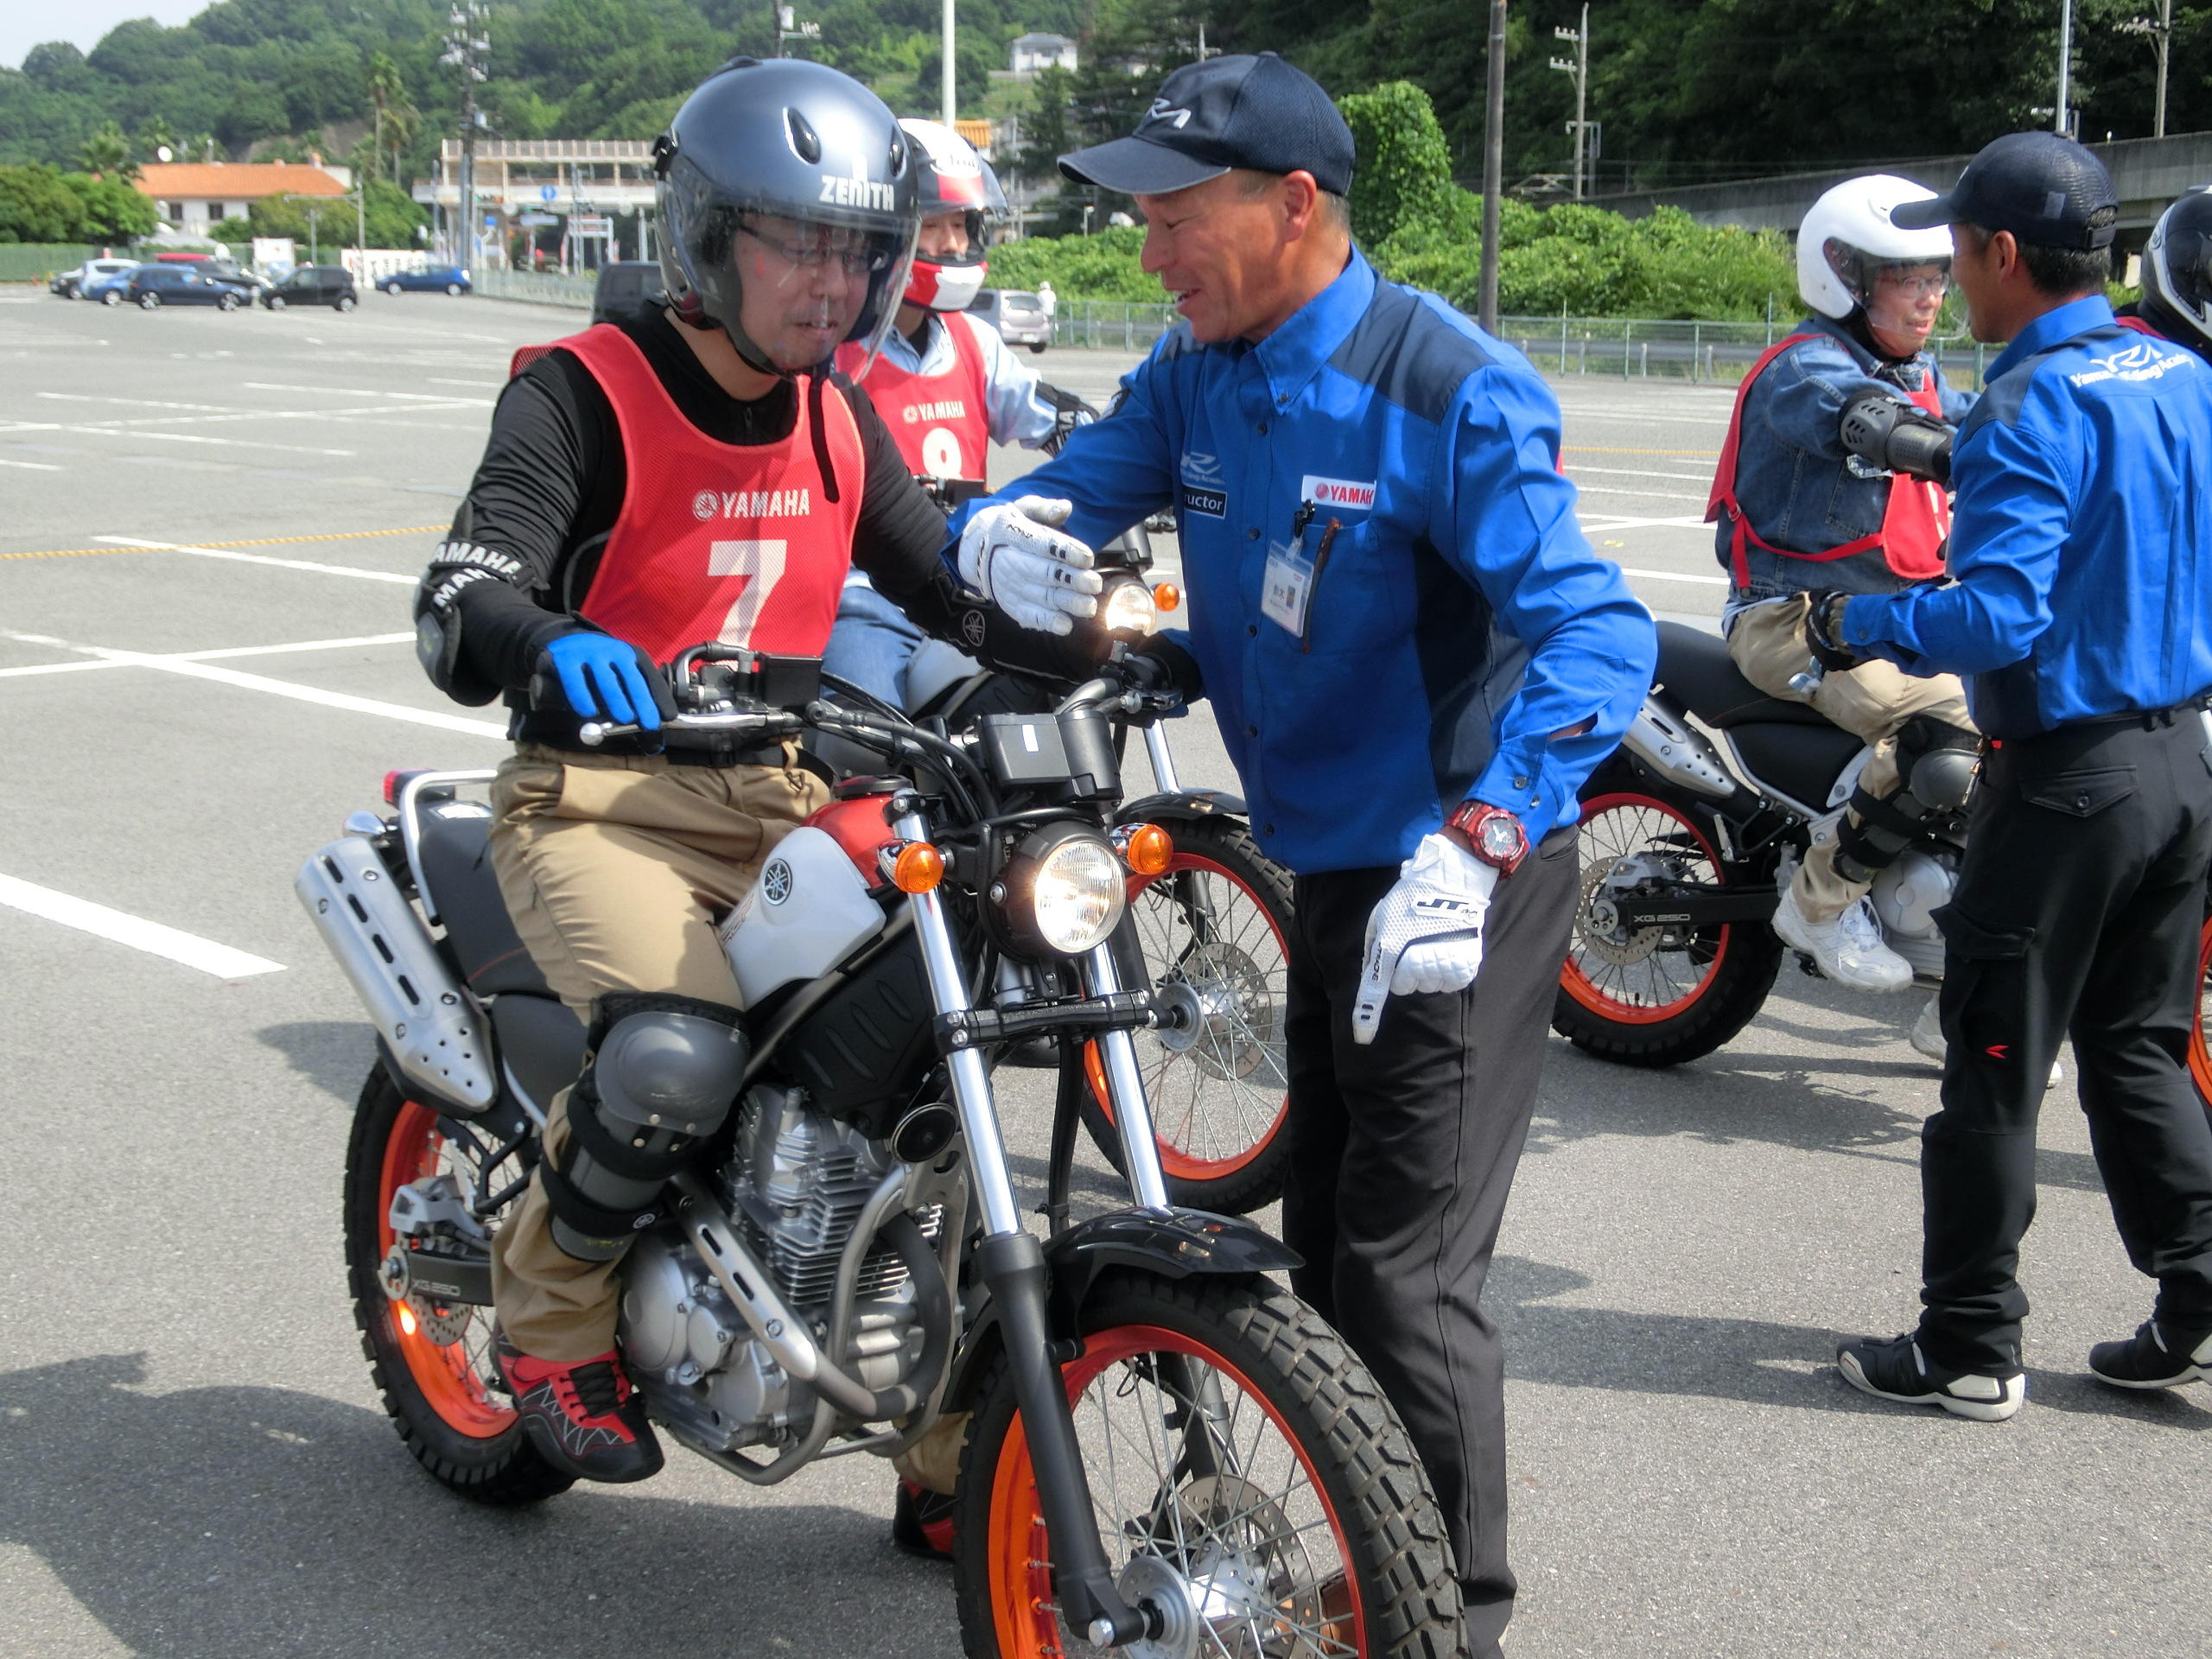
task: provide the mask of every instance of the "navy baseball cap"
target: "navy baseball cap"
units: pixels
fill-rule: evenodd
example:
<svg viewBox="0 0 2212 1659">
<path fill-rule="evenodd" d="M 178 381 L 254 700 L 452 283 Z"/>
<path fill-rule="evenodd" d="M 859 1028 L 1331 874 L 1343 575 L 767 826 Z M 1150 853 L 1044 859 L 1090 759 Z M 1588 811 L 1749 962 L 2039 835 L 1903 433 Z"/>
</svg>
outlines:
<svg viewBox="0 0 2212 1659">
<path fill-rule="evenodd" d="M 2053 131 L 2031 131 L 2009 134 L 1988 143 L 1973 157 L 1951 191 L 1933 199 L 1899 205 L 1891 211 L 1891 222 L 1903 229 L 1920 229 L 1965 222 L 1992 231 L 2008 230 L 2021 242 L 2086 251 L 2109 246 L 2115 238 L 2120 203 L 2115 187 L 2103 163 L 2084 146 Z"/>
<path fill-rule="evenodd" d="M 1323 192 L 1348 194 L 1354 167 L 1354 144 L 1348 125 L 1323 88 L 1309 76 L 1271 53 L 1219 56 L 1180 67 L 1167 77 L 1134 135 L 1059 157 L 1060 170 L 1071 179 L 1128 194 L 1166 195 L 1241 168 L 1276 175 L 1307 170 Z"/>
</svg>

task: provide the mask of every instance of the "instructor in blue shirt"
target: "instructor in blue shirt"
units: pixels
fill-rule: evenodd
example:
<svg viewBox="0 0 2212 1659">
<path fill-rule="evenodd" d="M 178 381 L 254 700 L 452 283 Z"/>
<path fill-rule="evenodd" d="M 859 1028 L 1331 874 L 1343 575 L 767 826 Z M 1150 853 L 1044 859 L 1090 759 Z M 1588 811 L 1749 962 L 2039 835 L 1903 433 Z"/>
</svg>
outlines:
<svg viewBox="0 0 2212 1659">
<path fill-rule="evenodd" d="M 1075 435 L 1065 453 L 966 518 L 955 562 L 969 584 L 989 593 L 994 566 L 1033 574 L 1040 550 L 1077 579 L 1094 545 L 1161 507 L 1177 514 L 1192 631 L 1166 646 L 1186 693 L 1211 697 L 1262 846 L 1297 876 L 1287 1008 L 1289 1162 L 1283 1230 L 1306 1262 L 1293 1286 L 1338 1327 L 1383 1383 L 1425 1461 L 1451 1536 L 1474 1652 L 1493 1655 L 1510 1611 L 1500 1344 L 1478 1299 L 1529 1117 L 1577 891 L 1577 788 L 1621 736 L 1649 683 L 1656 651 L 1650 617 L 1577 527 L 1574 489 L 1559 473 L 1558 405 L 1526 360 L 1432 296 L 1382 281 L 1350 241 L 1346 201 L 1355 162 L 1351 132 L 1319 85 L 1268 53 L 1217 58 L 1171 73 L 1134 136 L 1062 158 L 1070 177 L 1134 196 L 1146 220 L 1145 264 L 1172 294 L 1183 321 L 1128 378 L 1116 411 Z"/>
<path fill-rule="evenodd" d="M 1977 155 L 1948 196 L 1897 207 L 1896 223 L 1954 226 L 1954 270 L 1977 340 L 2008 342 L 1955 445 L 1951 585 L 1888 596 L 1828 597 L 1812 608 L 1808 642 L 1830 664 L 1880 657 L 1915 674 L 1965 676 L 1974 721 L 1990 739 L 1954 900 L 1937 913 L 1948 948 L 1940 1009 L 1948 1049 L 1941 1109 L 1923 1130 L 1923 1311 L 1916 1332 L 1840 1347 L 1842 1375 L 1866 1392 L 1983 1420 L 2011 1417 L 2024 1397 L 2018 1246 L 2035 1211 L 2035 1121 L 2059 1042 L 2072 1038 L 2093 1147 L 2130 1261 L 2158 1285 L 2152 1316 L 2130 1339 L 2097 1344 L 2088 1358 L 2092 1375 L 2121 1389 L 2160 1389 L 2212 1375 L 2212 1130 L 2185 1061 L 2199 992 L 2197 943 L 2212 848 L 2212 760 L 2201 714 L 2212 666 L 2212 366 L 2181 346 L 2117 326 L 2103 293 L 2120 204 L 2110 178 L 2089 150 L 2052 133 L 2000 137 Z"/>
</svg>

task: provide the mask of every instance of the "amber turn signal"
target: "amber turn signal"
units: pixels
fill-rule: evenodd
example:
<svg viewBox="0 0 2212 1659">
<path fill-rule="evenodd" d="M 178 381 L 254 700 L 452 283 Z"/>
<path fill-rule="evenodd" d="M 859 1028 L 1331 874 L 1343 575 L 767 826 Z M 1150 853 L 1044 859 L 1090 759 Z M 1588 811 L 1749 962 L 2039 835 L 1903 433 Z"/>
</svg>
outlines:
<svg viewBox="0 0 2212 1659">
<path fill-rule="evenodd" d="M 1173 583 L 1163 582 L 1154 585 L 1152 591 L 1154 606 L 1159 612 L 1165 613 L 1172 612 L 1179 607 L 1182 597 L 1179 588 Z"/>
<path fill-rule="evenodd" d="M 926 842 L 912 842 L 904 846 L 896 855 L 893 869 L 893 882 L 900 891 L 912 895 L 931 892 L 939 885 L 944 872 L 944 858 L 939 850 Z"/>
<path fill-rule="evenodd" d="M 1127 830 L 1118 838 L 1123 860 L 1133 874 L 1147 877 L 1159 875 L 1168 870 L 1174 846 L 1170 834 L 1158 825 L 1146 823 Z"/>
</svg>

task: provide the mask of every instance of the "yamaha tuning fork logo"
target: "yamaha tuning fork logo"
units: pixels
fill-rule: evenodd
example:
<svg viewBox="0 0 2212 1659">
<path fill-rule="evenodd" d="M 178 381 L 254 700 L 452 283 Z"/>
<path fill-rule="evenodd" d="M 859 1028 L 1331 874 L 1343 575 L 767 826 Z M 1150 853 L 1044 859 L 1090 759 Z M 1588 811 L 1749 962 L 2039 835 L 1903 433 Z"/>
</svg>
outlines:
<svg viewBox="0 0 2212 1659">
<path fill-rule="evenodd" d="M 779 857 L 770 861 L 763 871 L 760 880 L 761 893 L 764 901 L 770 906 L 780 906 L 790 898 L 793 886 L 793 874 L 787 861 Z"/>
</svg>

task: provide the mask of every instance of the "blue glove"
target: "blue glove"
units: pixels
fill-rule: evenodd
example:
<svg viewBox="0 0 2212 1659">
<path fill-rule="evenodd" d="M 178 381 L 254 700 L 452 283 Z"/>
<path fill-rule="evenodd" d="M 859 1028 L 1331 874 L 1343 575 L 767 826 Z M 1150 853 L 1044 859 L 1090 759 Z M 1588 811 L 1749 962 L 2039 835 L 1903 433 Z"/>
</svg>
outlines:
<svg viewBox="0 0 2212 1659">
<path fill-rule="evenodd" d="M 658 707 L 642 671 L 640 653 L 634 646 L 611 636 L 589 631 L 558 637 L 543 648 L 543 654 L 556 677 L 562 695 L 573 712 L 582 719 L 602 718 L 619 723 L 633 723 L 646 731 L 657 731 L 662 723 Z"/>
</svg>

